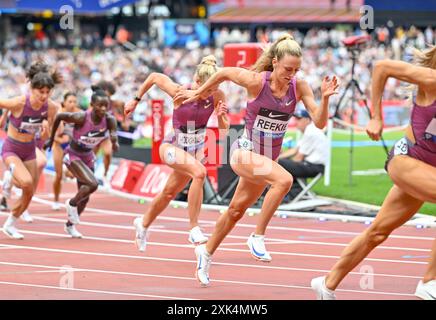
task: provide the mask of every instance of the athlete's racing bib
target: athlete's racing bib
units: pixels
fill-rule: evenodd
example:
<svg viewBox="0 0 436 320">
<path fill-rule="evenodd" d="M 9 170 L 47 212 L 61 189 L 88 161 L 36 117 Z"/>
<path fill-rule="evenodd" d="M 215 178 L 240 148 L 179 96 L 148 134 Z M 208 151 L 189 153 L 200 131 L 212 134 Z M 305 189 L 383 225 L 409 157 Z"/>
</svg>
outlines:
<svg viewBox="0 0 436 320">
<path fill-rule="evenodd" d="M 260 108 L 259 113 L 255 119 L 252 131 L 253 135 L 257 136 L 261 138 L 269 138 L 269 140 L 281 139 L 284 137 L 291 114 L 265 108 Z"/>
<path fill-rule="evenodd" d="M 19 128 L 21 132 L 29 133 L 30 134 L 34 134 L 39 133 L 42 129 L 43 118 L 39 118 L 23 117 L 23 119 L 21 123 Z"/>
<path fill-rule="evenodd" d="M 84 147 L 91 149 L 98 145 L 99 144 L 104 140 L 107 138 L 106 129 L 104 129 L 105 130 L 87 132 L 87 135 L 82 135 L 78 141 L 79 144 Z"/>
<path fill-rule="evenodd" d="M 186 149 L 187 149 L 191 150 L 200 148 L 204 143 L 205 142 L 206 134 L 206 130 L 203 128 L 192 130 L 183 127 L 179 129 L 181 130 L 177 130 L 176 136 L 177 138 L 177 145 Z"/>
</svg>

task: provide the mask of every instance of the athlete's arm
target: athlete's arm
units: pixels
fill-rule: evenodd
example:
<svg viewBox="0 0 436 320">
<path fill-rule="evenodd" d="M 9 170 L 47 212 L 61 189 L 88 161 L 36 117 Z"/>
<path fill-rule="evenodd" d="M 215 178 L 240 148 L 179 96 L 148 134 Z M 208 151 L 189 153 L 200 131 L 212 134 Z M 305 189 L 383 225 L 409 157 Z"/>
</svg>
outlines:
<svg viewBox="0 0 436 320">
<path fill-rule="evenodd" d="M 9 113 L 9 111 L 8 110 L 4 110 L 2 114 L 0 120 L 0 129 L 4 130 L 6 125 L 7 120 Z"/>
<path fill-rule="evenodd" d="M 64 131 L 65 124 L 61 121 L 61 123 L 60 123 L 56 133 L 55 136 L 54 141 L 60 144 L 66 143 L 69 141 L 69 137 L 68 135 L 63 133 Z"/>
<path fill-rule="evenodd" d="M 109 131 L 110 137 L 110 139 L 112 143 L 112 149 L 114 152 L 118 151 L 119 147 L 119 145 L 117 135 L 117 126 L 115 118 L 111 115 L 107 114 L 106 116 L 107 122 L 107 126 Z"/>
<path fill-rule="evenodd" d="M 51 128 L 53 124 L 56 114 L 62 109 L 60 104 L 50 99 L 48 101 L 48 113 L 47 118 L 50 129 Z"/>
<path fill-rule="evenodd" d="M 84 112 L 75 112 L 71 113 L 67 112 L 61 112 L 56 115 L 53 125 L 51 129 L 51 134 L 49 139 L 45 144 L 44 149 L 51 149 L 56 133 L 61 122 L 62 121 L 70 123 L 73 123 L 78 126 L 82 126 L 84 124 L 86 117 L 86 113 Z"/>
<path fill-rule="evenodd" d="M 326 126 L 328 118 L 328 113 L 329 97 L 334 94 L 336 94 L 339 86 L 339 83 L 335 75 L 331 80 L 328 76 L 324 78 L 321 86 L 321 91 L 322 95 L 321 100 L 321 105 L 319 106 L 316 104 L 314 96 L 313 91 L 305 80 L 297 80 L 297 95 L 299 95 L 303 103 L 310 115 L 312 120 L 317 128 L 323 129 Z"/>
<path fill-rule="evenodd" d="M 7 99 L 0 99 L 0 108 L 3 109 L 9 110 L 13 113 L 17 111 L 18 110 L 23 108 L 25 103 L 25 96 L 18 96 L 13 98 Z"/>
<path fill-rule="evenodd" d="M 187 90 L 180 92 L 174 97 L 176 103 L 181 100 L 185 103 L 191 102 L 196 100 L 203 94 L 204 94 L 224 81 L 231 81 L 238 85 L 247 89 L 249 100 L 257 96 L 262 88 L 262 74 L 260 73 L 236 67 L 226 67 L 221 69 L 213 75 L 202 85 L 198 89 L 189 91 Z"/>
<path fill-rule="evenodd" d="M 169 96 L 174 97 L 181 86 L 175 83 L 167 76 L 160 73 L 152 72 L 146 79 L 139 89 L 136 95 L 138 98 L 142 98 L 145 93 L 154 85 L 158 86 L 162 91 L 166 92 Z M 128 102 L 124 107 L 124 115 L 128 116 L 128 115 L 134 111 L 139 101 L 134 99 Z"/>
<path fill-rule="evenodd" d="M 221 90 L 217 90 L 217 91 L 214 95 L 215 106 L 214 106 L 216 114 L 217 114 L 218 126 L 220 130 L 220 133 L 227 135 L 230 126 L 228 116 L 227 117 L 228 109 L 225 100 L 225 96 L 223 92 Z"/>
<path fill-rule="evenodd" d="M 415 84 L 423 88 L 436 88 L 436 70 L 429 68 L 418 66 L 401 61 L 389 60 L 382 60 L 375 63 L 372 71 L 371 100 L 373 111 L 370 122 L 368 124 L 366 130 L 369 137 L 374 140 L 379 140 L 383 130 L 382 107 L 382 96 L 388 78 L 391 77 L 395 78 L 399 80 Z"/>
</svg>

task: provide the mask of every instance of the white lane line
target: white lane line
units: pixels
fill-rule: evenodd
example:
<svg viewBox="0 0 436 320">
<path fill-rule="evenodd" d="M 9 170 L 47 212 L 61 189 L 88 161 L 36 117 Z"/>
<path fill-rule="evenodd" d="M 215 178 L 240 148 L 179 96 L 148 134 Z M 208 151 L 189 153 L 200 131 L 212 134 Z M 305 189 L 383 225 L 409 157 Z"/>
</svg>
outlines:
<svg viewBox="0 0 436 320">
<path fill-rule="evenodd" d="M 7 285 L 19 286 L 39 288 L 52 289 L 67 291 L 79 292 L 96 293 L 101 294 L 118 295 L 127 296 L 142 297 L 158 299 L 164 299 L 187 300 L 196 300 L 193 299 L 182 297 L 163 296 L 155 295 L 150 295 L 133 293 L 123 292 L 112 291 L 108 291 L 89 289 L 74 288 L 60 287 L 44 285 L 40 285 L 23 283 L 0 281 L 0 284 Z"/>
<path fill-rule="evenodd" d="M 268 230 L 277 230 L 292 231 L 314 233 L 322 233 L 338 235 L 346 235 L 355 236 L 360 234 L 360 232 L 351 232 L 332 230 L 328 230 L 305 228 L 298 228 L 275 226 L 268 226 Z M 88 207 L 87 206 L 86 211 L 101 213 L 107 215 L 122 216 L 139 217 L 143 215 L 139 213 L 138 214 L 127 212 L 106 210 Z M 433 241 L 436 239 L 433 237 L 407 236 L 401 235 L 390 235 L 389 238 L 392 239 L 401 239 L 422 240 Z M 167 217 L 160 215 L 156 219 L 172 221 L 183 222 L 189 223 L 189 219 L 183 218 Z M 215 220 L 199 220 L 199 224 L 210 224 L 211 226 L 215 226 L 216 222 Z M 251 224 L 238 223 L 237 227 L 251 228 L 254 229 L 257 225 Z M 37 197 L 33 197 L 32 200 L 38 202 L 50 204 L 53 202 L 44 200 Z"/>
<path fill-rule="evenodd" d="M 312 254 L 297 253 L 291 252 L 286 252 L 270 251 L 270 253 L 275 255 L 290 256 L 308 257 L 315 258 L 339 259 L 339 256 Z M 404 260 L 381 259 L 379 258 L 366 258 L 365 261 L 384 262 L 392 263 L 411 264 L 427 264 L 427 262 Z M 133 241 L 126 240 L 122 239 L 116 239 L 110 238 L 96 237 L 84 236 L 82 239 L 94 240 L 98 241 L 109 242 L 107 241 L 113 242 L 126 243 L 133 244 Z M 26 234 L 45 235 L 64 238 L 72 238 L 66 234 L 62 234 L 43 232 L 26 230 L 20 229 L 20 232 Z M 183 245 L 167 243 L 153 242 L 147 242 L 148 245 L 152 245 L 168 247 L 185 248 L 195 248 L 192 244 Z M 221 248 L 220 251 L 239 252 L 247 253 L 249 250 L 239 249 Z M 80 241 L 80 239 L 72 239 L 72 241 Z M 2 245 L 0 242 L 0 246 Z"/>
<path fill-rule="evenodd" d="M 125 275 L 143 277 L 161 278 L 183 280 L 196 281 L 196 279 L 192 277 L 185 277 L 164 275 L 150 274 L 140 273 L 124 272 L 107 270 L 97 269 L 72 268 L 68 271 L 77 272 L 75 271 L 88 272 L 101 273 L 108 274 Z M 290 285 L 281 284 L 265 283 L 238 281 L 217 279 L 213 279 L 213 283 L 227 283 L 234 284 L 251 285 L 258 286 L 277 287 L 286 288 L 303 289 L 307 289 L 311 290 L 311 287 Z M 406 296 L 415 296 L 411 294 L 399 293 L 395 292 L 375 291 L 367 291 L 347 289 L 336 289 L 337 293 L 338 292 L 363 293 L 387 295 Z M 0 264 L 20 266 L 36 267 L 54 269 L 59 269 L 62 267 L 43 265 L 25 264 L 21 263 L 3 262 L 0 261 Z"/>
<path fill-rule="evenodd" d="M 144 256 L 139 256 L 119 254 L 104 253 L 98 252 L 82 251 L 61 249 L 41 247 L 22 246 L 10 245 L 8 246 L 24 249 L 47 252 L 63 253 L 96 256 L 141 260 L 162 261 L 168 262 L 187 263 L 195 265 L 197 261 L 190 260 L 167 258 Z M 219 262 L 213 262 L 214 265 L 228 266 L 244 268 L 262 269 L 269 270 L 301 271 L 308 272 L 321 272 L 325 273 L 329 270 L 324 270 L 300 268 L 286 267 L 274 266 L 270 266 L 263 264 L 242 264 Z M 420 277 L 406 275 L 384 274 L 375 274 L 379 276 L 389 277 L 408 278 L 420 279 Z M 368 273 L 352 272 L 349 274 L 366 275 Z M 7 246 L 9 245 L 0 244 L 0 246 Z M 422 264 L 426 264 L 422 262 L 416 262 Z"/>
<path fill-rule="evenodd" d="M 348 246 L 348 243 L 328 242 L 313 241 L 301 240 L 293 240 L 273 238 L 267 238 L 268 241 L 265 243 L 272 244 L 299 244 L 310 245 L 344 247 Z M 82 220 L 80 225 L 87 226 L 109 228 L 128 230 L 135 230 L 133 226 L 115 225 L 106 223 L 86 222 Z M 376 248 L 376 251 L 381 250 L 394 250 L 407 251 L 428 252 L 432 251 L 429 249 L 415 248 L 405 247 L 389 246 L 385 246 L 381 245 Z M 164 229 L 159 225 L 157 226 L 150 226 L 149 232 L 163 233 L 178 234 L 188 235 L 190 233 L 186 231 L 180 231 L 174 230 Z M 36 220 L 55 222 L 64 223 L 66 222 L 62 219 L 50 218 L 44 217 L 34 216 L 35 221 Z M 243 236 L 228 235 L 225 239 L 240 239 L 245 240 L 248 238 Z M 277 254 L 287 254 L 281 252 Z M 88 239 L 92 239 L 92 237 L 87 237 Z M 148 243 L 153 244 L 152 241 Z M 181 245 L 181 247 L 187 247 L 182 245 Z M 131 242 L 126 240 L 124 241 Z M 118 242 L 122 242 L 121 240 Z"/>
</svg>

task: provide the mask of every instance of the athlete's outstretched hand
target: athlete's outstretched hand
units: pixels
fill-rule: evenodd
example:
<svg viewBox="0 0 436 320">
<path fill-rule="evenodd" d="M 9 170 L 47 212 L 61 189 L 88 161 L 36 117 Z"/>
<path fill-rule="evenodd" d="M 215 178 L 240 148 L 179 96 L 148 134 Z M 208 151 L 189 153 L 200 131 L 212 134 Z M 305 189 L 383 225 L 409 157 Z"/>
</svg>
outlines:
<svg viewBox="0 0 436 320">
<path fill-rule="evenodd" d="M 220 100 L 216 109 L 216 113 L 218 117 L 225 116 L 228 112 L 228 108 L 225 102 L 224 102 Z"/>
<path fill-rule="evenodd" d="M 53 143 L 53 140 L 51 139 L 47 139 L 43 146 L 44 151 L 45 150 L 47 150 L 51 151 Z"/>
<path fill-rule="evenodd" d="M 173 99 L 174 103 L 175 106 L 179 106 L 182 104 L 183 104 L 198 100 L 199 99 L 199 95 L 197 91 L 198 90 L 194 90 L 180 89 L 176 94 Z"/>
<path fill-rule="evenodd" d="M 40 138 L 43 140 L 48 139 L 50 135 L 50 130 L 49 125 L 47 120 L 44 120 L 42 124 L 42 129 L 40 134 Z"/>
<path fill-rule="evenodd" d="M 116 143 L 112 143 L 112 150 L 113 152 L 117 152 L 119 149 L 119 145 L 117 141 Z"/>
<path fill-rule="evenodd" d="M 380 140 L 381 134 L 382 136 L 383 126 L 383 121 L 380 119 L 371 119 L 367 125 L 366 127 L 366 131 L 368 135 L 371 139 L 376 141 Z"/>
<path fill-rule="evenodd" d="M 124 116 L 126 117 L 130 116 L 131 113 L 135 110 L 138 103 L 138 101 L 136 100 L 130 100 L 124 107 Z"/>
<path fill-rule="evenodd" d="M 325 76 L 323 80 L 321 86 L 321 90 L 322 96 L 327 98 L 336 93 L 337 95 L 340 82 L 336 76 L 333 76 L 333 78 L 328 77 L 330 76 Z"/>
</svg>

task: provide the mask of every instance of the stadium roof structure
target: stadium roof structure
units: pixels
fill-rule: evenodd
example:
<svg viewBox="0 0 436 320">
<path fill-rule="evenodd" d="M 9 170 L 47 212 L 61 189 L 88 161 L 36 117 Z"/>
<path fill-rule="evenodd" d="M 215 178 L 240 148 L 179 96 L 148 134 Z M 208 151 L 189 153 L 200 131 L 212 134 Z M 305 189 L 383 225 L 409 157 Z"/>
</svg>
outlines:
<svg viewBox="0 0 436 320">
<path fill-rule="evenodd" d="M 215 14 L 209 17 L 210 23 L 302 23 L 311 22 L 358 23 L 360 18 L 359 10 L 354 10 L 338 9 L 334 10 L 314 8 L 258 8 L 230 8 Z"/>
<path fill-rule="evenodd" d="M 341 0 L 337 1 L 325 0 L 268 0 L 264 1 L 250 0 L 217 0 L 209 7 L 210 11 L 209 21 L 213 23 L 312 23 L 355 23 L 359 22 L 360 16 L 359 9 L 363 2 L 362 0 Z"/>
<path fill-rule="evenodd" d="M 6 0 L 7 4 L 7 9 L 17 12 L 35 12 L 49 10 L 59 12 L 62 6 L 68 5 L 73 8 L 74 12 L 81 13 L 102 13 L 114 7 L 119 7 L 133 3 L 139 0 Z"/>
</svg>

